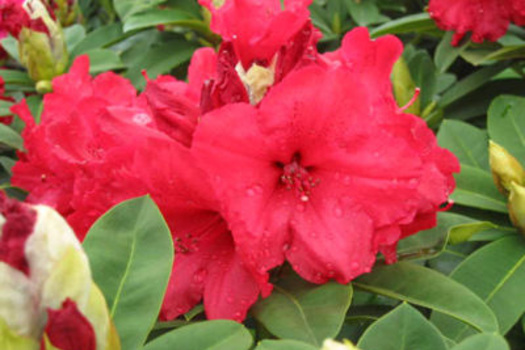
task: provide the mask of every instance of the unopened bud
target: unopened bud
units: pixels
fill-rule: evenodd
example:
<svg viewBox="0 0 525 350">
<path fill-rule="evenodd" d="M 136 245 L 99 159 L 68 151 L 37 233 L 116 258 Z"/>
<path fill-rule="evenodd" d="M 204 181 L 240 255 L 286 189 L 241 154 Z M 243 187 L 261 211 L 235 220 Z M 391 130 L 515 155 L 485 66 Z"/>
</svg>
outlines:
<svg viewBox="0 0 525 350">
<path fill-rule="evenodd" d="M 514 226 L 523 234 L 525 234 L 525 187 L 519 185 L 513 182 L 512 182 L 510 186 L 510 191 L 508 203 L 508 206 L 510 218 Z"/>
<path fill-rule="evenodd" d="M 392 81 L 395 99 L 399 106 L 407 106 L 403 110 L 404 112 L 417 115 L 421 115 L 420 97 L 415 96 L 417 89 L 416 85 L 412 78 L 409 68 L 402 56 L 394 65 L 392 73 Z"/>
<path fill-rule="evenodd" d="M 28 0 L 23 4 L 31 19 L 40 19 L 43 23 L 47 31 L 37 31 L 29 27 L 25 27 L 21 29 L 18 39 L 18 43 L 19 53 L 22 64 L 27 68 L 29 76 L 36 82 L 50 80 L 59 75 L 63 74 L 66 70 L 69 59 L 64 36 L 61 26 L 51 18 L 45 5 L 39 0 Z"/>
<path fill-rule="evenodd" d="M 360 350 L 355 346 L 350 342 L 344 339 L 344 343 L 340 343 L 330 339 L 326 339 L 323 344 L 323 346 L 321 350 Z"/>
<path fill-rule="evenodd" d="M 525 178 L 525 172 L 518 160 L 511 155 L 507 150 L 493 141 L 489 141 L 489 161 L 494 181 L 499 191 L 505 195 L 508 195 L 511 189 L 511 183 L 513 182 L 519 185 L 523 185 Z"/>
<path fill-rule="evenodd" d="M 76 23 L 80 16 L 80 9 L 77 0 L 47 0 L 50 7 L 53 11 L 58 20 L 63 27 L 66 27 Z"/>
</svg>

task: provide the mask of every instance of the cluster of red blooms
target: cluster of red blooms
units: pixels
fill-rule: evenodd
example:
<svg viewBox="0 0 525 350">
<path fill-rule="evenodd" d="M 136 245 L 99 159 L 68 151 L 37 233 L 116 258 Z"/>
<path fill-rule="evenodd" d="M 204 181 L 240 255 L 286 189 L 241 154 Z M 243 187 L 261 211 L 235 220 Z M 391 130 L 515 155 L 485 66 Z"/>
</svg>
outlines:
<svg viewBox="0 0 525 350">
<path fill-rule="evenodd" d="M 510 23 L 518 25 L 525 25 L 525 1 L 521 0 L 430 0 L 429 7 L 430 14 L 440 28 L 455 31 L 452 42 L 453 45 L 457 45 L 467 32 L 472 32 L 471 40 L 480 43 L 485 40 L 496 41 L 505 34 Z"/>
<path fill-rule="evenodd" d="M 24 101 L 13 109 L 27 123 L 23 134 L 26 149 L 13 169 L 12 183 L 29 191 L 28 202 L 50 204 L 66 217 L 82 240 L 90 225 L 113 205 L 129 198 L 149 193 L 160 208 L 172 232 L 177 252 L 160 318 L 173 320 L 203 300 L 207 318 L 245 319 L 248 309 L 258 298 L 270 295 L 269 271 L 287 261 L 300 276 L 316 284 L 334 280 L 343 284 L 371 270 L 379 251 L 391 262 L 395 261 L 398 240 L 435 225 L 436 213 L 455 186 L 452 174 L 460 169 L 455 156 L 438 146 L 434 134 L 419 117 L 403 113 L 394 102 L 389 78 L 392 66 L 403 50 L 401 42 L 391 35 L 372 41 L 366 28 L 356 28 L 345 36 L 340 50 L 322 55 L 314 48 L 319 35 L 309 20 L 308 0 L 288 0 L 281 9 L 281 1 L 237 0 L 215 9 L 211 0 L 200 0 L 213 13 L 211 28 L 225 39 L 217 53 L 209 47 L 196 51 L 189 67 L 188 84 L 166 75 L 148 81 L 145 91 L 139 95 L 128 81 L 110 71 L 91 79 L 87 57 L 77 58 L 69 73 L 53 80 L 53 92 L 45 96 L 41 122 L 36 125 Z"/>
</svg>

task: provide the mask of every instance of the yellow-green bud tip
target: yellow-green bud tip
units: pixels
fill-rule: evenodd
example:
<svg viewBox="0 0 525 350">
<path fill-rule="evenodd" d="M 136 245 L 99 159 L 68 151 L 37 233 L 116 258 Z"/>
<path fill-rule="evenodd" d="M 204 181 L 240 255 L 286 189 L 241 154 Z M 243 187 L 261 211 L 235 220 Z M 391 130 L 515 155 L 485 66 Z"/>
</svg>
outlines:
<svg viewBox="0 0 525 350">
<path fill-rule="evenodd" d="M 489 141 L 489 161 L 494 181 L 499 191 L 505 195 L 508 195 L 511 189 L 511 183 L 513 182 L 519 185 L 524 185 L 525 172 L 519 161 L 515 158 L 504 148 L 498 144 L 492 141 Z"/>
</svg>

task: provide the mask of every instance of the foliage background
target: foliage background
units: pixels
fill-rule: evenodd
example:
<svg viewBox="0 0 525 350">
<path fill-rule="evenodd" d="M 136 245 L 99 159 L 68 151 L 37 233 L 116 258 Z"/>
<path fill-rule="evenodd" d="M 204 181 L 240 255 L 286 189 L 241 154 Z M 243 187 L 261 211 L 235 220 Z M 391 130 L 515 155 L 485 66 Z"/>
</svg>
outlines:
<svg viewBox="0 0 525 350">
<path fill-rule="evenodd" d="M 395 67 L 392 78 L 396 96 L 401 106 L 410 100 L 417 86 L 422 92 L 409 111 L 420 116 L 437 132 L 440 145 L 454 152 L 462 164 L 461 173 L 457 175 L 457 189 L 452 196 L 455 203 L 451 210 L 440 213 L 438 227 L 407 238 L 399 244 L 399 264 L 387 266 L 379 262 L 372 273 L 362 276 L 346 286 L 333 283 L 317 286 L 303 282 L 286 267 L 273 273 L 278 285 L 271 297 L 256 303 L 244 325 L 226 321 L 203 321 L 202 307 L 198 307 L 181 320 L 159 323 L 156 319 L 173 259 L 169 232 L 155 204 L 147 197 L 128 201 L 111 210 L 94 225 L 84 244 L 90 257 L 95 279 L 105 294 L 125 349 L 216 349 L 299 350 L 318 349 L 325 338 L 350 339 L 363 350 L 432 349 L 525 349 L 525 241 L 508 219 L 507 199 L 496 190 L 490 171 L 487 146 L 489 138 L 503 146 L 525 166 L 525 97 L 525 29 L 511 25 L 507 34 L 496 43 L 475 44 L 466 39 L 457 47 L 450 46 L 452 34 L 439 30 L 426 12 L 427 0 L 315 0 L 310 7 L 313 22 L 324 34 L 319 46 L 321 52 L 337 49 L 344 34 L 355 26 L 368 26 L 374 38 L 388 33 L 398 35 L 405 44 L 403 59 Z M 84 20 L 65 29 L 71 62 L 80 54 L 90 55 L 92 74 L 112 70 L 129 79 L 139 90 L 145 86 L 142 70 L 151 78 L 169 73 L 183 80 L 193 51 L 202 46 L 217 46 L 221 39 L 208 29 L 209 15 L 193 0 L 79 0 Z M 13 58 L 0 73 L 5 80 L 7 93 L 19 101 L 26 92 L 34 116 L 41 111 L 42 96 L 35 93 L 35 85 L 17 62 L 15 39 L 7 38 L 1 43 Z M 23 197 L 23 193 L 9 186 L 10 169 L 23 145 L 20 135 L 24 123 L 16 119 L 10 127 L 0 124 L 1 157 L 3 187 L 13 195 Z M 0 115 L 9 115 L 10 101 L 0 101 Z"/>
</svg>

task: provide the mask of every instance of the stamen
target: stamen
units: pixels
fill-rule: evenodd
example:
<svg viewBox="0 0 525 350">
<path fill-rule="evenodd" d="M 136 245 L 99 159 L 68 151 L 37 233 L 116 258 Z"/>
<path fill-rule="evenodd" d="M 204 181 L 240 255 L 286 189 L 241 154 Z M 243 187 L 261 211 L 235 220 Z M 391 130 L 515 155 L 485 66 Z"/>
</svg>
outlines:
<svg viewBox="0 0 525 350">
<path fill-rule="evenodd" d="M 280 178 L 280 180 L 285 186 L 286 190 L 295 190 L 298 197 L 302 202 L 308 202 L 310 198 L 312 189 L 320 183 L 320 179 L 314 179 L 308 172 L 305 168 L 300 165 L 300 157 L 297 153 L 292 159 L 290 163 L 282 167 L 283 173 Z"/>
<path fill-rule="evenodd" d="M 421 89 L 417 87 L 418 88 L 415 88 L 414 94 L 410 101 L 404 106 L 398 109 L 398 113 L 402 113 L 403 112 L 412 106 L 416 101 L 420 94 L 420 91 Z"/>
</svg>

